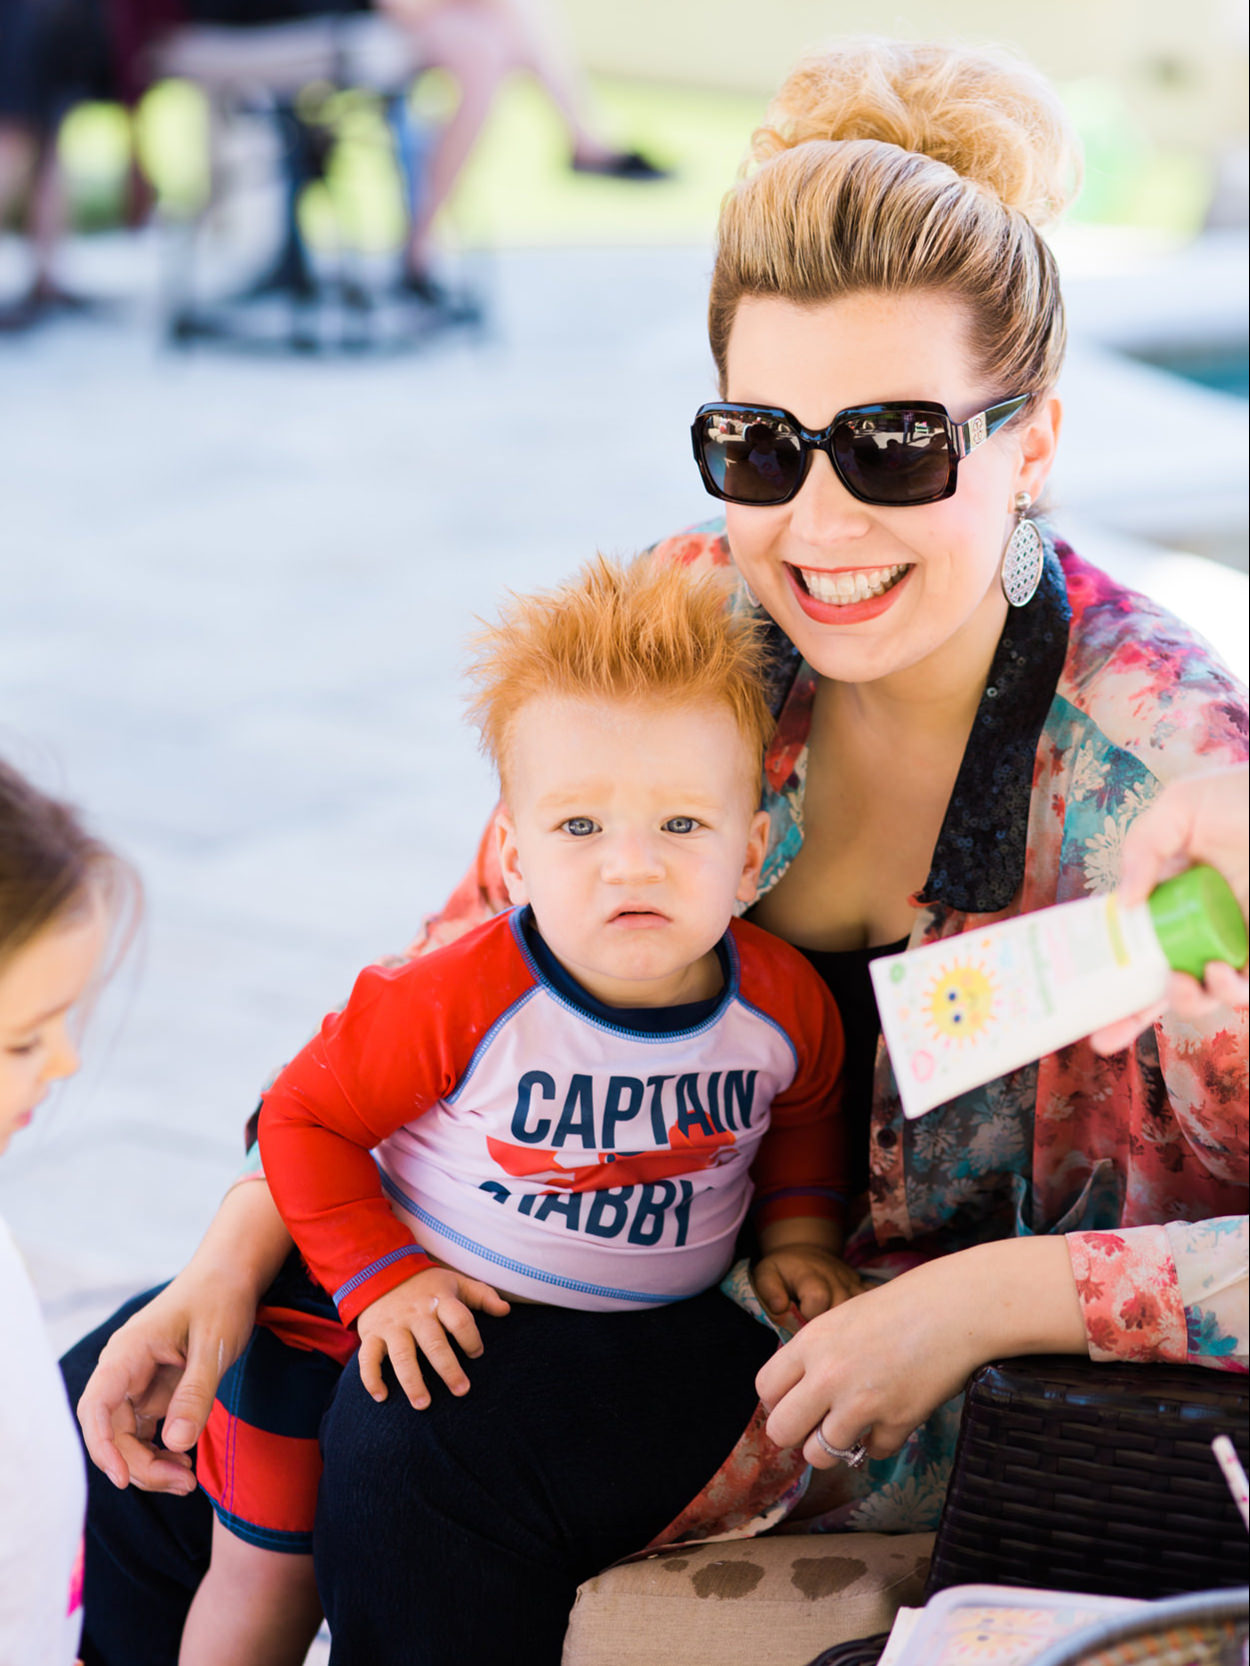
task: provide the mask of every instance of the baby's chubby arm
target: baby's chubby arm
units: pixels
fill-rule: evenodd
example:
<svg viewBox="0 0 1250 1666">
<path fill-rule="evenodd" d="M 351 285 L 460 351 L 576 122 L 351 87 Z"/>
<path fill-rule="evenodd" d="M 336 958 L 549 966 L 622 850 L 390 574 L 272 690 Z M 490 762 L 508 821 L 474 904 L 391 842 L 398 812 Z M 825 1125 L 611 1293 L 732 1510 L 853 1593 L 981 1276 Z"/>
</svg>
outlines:
<svg viewBox="0 0 1250 1666">
<path fill-rule="evenodd" d="M 413 1409 L 423 1410 L 431 1403 L 417 1358 L 420 1352 L 454 1395 L 467 1394 L 470 1382 L 448 1339 L 449 1335 L 468 1358 L 478 1358 L 484 1350 L 472 1310 L 504 1317 L 511 1305 L 491 1286 L 442 1266 L 432 1266 L 414 1275 L 365 1307 L 356 1320 L 361 1343 L 358 1357 L 362 1383 L 376 1402 L 385 1401 L 388 1391 L 380 1367 L 387 1356 Z"/>
<path fill-rule="evenodd" d="M 761 1226 L 759 1235 L 763 1255 L 752 1270 L 755 1289 L 767 1312 L 779 1318 L 793 1303 L 806 1321 L 860 1293 L 865 1288 L 857 1272 L 839 1257 L 843 1231 L 837 1222 L 823 1217 L 789 1217 Z"/>
</svg>

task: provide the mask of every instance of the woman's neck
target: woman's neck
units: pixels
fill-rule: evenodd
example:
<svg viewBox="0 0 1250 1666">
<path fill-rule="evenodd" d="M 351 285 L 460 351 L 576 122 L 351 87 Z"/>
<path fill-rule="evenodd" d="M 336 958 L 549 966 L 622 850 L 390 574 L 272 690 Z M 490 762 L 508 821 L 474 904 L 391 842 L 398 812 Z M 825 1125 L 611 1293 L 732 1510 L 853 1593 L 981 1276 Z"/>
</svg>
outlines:
<svg viewBox="0 0 1250 1666">
<path fill-rule="evenodd" d="M 956 747 L 962 752 L 982 698 L 1006 618 L 1007 604 L 996 585 L 964 626 L 942 646 L 922 660 L 871 682 L 837 684 L 835 700 L 845 716 L 864 724 L 868 731 L 895 737 L 909 736 L 927 746 Z"/>
</svg>

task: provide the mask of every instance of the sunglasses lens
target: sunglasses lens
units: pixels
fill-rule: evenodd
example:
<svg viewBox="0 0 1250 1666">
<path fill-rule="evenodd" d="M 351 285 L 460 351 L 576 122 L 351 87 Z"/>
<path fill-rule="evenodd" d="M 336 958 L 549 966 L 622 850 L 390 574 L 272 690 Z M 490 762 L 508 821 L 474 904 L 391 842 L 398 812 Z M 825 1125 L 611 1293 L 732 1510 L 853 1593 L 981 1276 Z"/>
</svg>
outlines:
<svg viewBox="0 0 1250 1666">
<path fill-rule="evenodd" d="M 777 504 L 792 495 L 801 477 L 803 459 L 799 435 L 783 420 L 758 414 L 721 412 L 710 412 L 702 418 L 700 433 L 701 456 L 708 473 L 720 493 L 730 501 L 748 504 Z"/>
<path fill-rule="evenodd" d="M 867 501 L 883 505 L 905 505 L 933 501 L 943 496 L 951 476 L 952 459 L 946 426 L 932 413 L 905 410 L 850 417 L 835 430 L 832 446 L 845 478 Z"/>
</svg>

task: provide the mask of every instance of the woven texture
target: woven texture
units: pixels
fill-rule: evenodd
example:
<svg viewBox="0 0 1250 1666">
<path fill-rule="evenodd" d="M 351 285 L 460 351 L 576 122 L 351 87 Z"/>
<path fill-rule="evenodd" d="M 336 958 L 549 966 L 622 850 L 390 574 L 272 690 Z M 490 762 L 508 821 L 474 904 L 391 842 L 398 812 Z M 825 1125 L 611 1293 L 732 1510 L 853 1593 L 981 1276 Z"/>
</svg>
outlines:
<svg viewBox="0 0 1250 1666">
<path fill-rule="evenodd" d="M 1246 1462 L 1250 1379 L 1195 1367 L 1096 1364 L 1066 1357 L 1036 1357 L 986 1365 L 969 1383 L 953 1474 L 936 1543 L 927 1594 L 959 1583 L 986 1582 L 1145 1598 L 1240 1585 L 1245 1581 L 1247 1536 L 1209 1446 L 1216 1433 L 1227 1433 Z"/>
</svg>

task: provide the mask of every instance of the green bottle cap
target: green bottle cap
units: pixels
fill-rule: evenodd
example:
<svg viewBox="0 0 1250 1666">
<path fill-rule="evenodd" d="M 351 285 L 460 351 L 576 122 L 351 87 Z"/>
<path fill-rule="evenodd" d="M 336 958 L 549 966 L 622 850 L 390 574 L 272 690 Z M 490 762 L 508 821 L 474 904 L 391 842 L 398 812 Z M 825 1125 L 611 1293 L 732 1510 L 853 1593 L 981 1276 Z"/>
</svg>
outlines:
<svg viewBox="0 0 1250 1666">
<path fill-rule="evenodd" d="M 1248 952 L 1247 928 L 1239 904 L 1224 878 L 1212 866 L 1198 865 L 1159 885 L 1151 894 L 1148 905 L 1160 946 L 1171 967 L 1202 980 L 1205 967 L 1209 962 L 1223 962 L 1240 971 L 1246 964 Z"/>
</svg>

